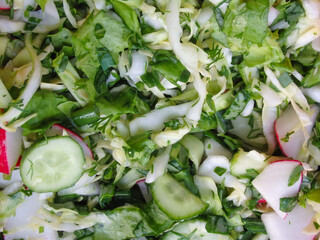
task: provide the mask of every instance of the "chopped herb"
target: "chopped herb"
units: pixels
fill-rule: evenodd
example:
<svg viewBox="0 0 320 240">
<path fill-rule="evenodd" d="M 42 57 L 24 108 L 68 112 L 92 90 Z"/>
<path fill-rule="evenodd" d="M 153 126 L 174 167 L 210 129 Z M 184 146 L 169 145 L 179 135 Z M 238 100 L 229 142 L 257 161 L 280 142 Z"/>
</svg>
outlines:
<svg viewBox="0 0 320 240">
<path fill-rule="evenodd" d="M 301 172 L 303 171 L 303 167 L 302 165 L 298 165 L 298 166 L 294 168 L 289 178 L 288 182 L 288 186 L 292 186 L 298 181 L 301 176 Z"/>
<path fill-rule="evenodd" d="M 294 208 L 297 205 L 298 201 L 297 197 L 283 197 L 285 198 L 280 198 L 280 210 L 284 212 L 291 212 Z"/>
<path fill-rule="evenodd" d="M 214 171 L 217 175 L 222 176 L 227 170 L 227 169 L 220 167 L 216 167 L 214 170 Z"/>
</svg>

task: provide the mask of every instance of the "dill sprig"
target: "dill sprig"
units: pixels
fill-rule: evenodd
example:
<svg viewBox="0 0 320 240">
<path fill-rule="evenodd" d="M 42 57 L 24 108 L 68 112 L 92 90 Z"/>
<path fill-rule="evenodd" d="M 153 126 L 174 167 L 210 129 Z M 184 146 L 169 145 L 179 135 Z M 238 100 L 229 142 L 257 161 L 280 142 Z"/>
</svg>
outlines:
<svg viewBox="0 0 320 240">
<path fill-rule="evenodd" d="M 213 46 L 215 45 L 213 45 L 212 49 L 210 49 L 206 51 L 209 56 L 209 58 L 213 61 L 207 65 L 207 68 L 209 68 L 216 62 L 224 58 L 222 51 L 222 48 L 218 45 Z"/>
</svg>

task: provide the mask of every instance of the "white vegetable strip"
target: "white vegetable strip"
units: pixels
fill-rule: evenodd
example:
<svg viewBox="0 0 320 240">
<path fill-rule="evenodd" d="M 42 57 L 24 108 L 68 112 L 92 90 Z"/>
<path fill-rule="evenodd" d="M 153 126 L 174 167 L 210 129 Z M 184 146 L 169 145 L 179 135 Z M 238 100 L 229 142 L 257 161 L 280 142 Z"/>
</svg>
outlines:
<svg viewBox="0 0 320 240">
<path fill-rule="evenodd" d="M 318 103 L 320 103 L 320 84 L 319 84 L 317 85 L 316 85 L 310 88 L 301 88 L 301 90 L 305 95 L 309 97 L 313 100 Z"/>
<path fill-rule="evenodd" d="M 167 7 L 166 16 L 165 14 L 169 40 L 173 50 L 177 57 L 181 62 L 190 72 L 194 78 L 194 87 L 197 91 L 199 95 L 199 98 L 188 112 L 186 117 L 195 123 L 197 123 L 200 118 L 203 103 L 205 99 L 206 95 L 206 84 L 201 80 L 200 75 L 198 69 L 199 59 L 199 55 L 197 47 L 192 44 L 180 44 L 180 38 L 182 35 L 182 31 L 179 20 L 179 12 L 181 0 L 172 0 L 168 3 Z M 204 53 L 201 54 L 205 55 Z"/>
<path fill-rule="evenodd" d="M 0 33 L 12 33 L 16 32 L 23 31 L 25 24 L 24 22 L 20 21 L 11 20 L 6 18 L 0 17 Z"/>
<path fill-rule="evenodd" d="M 131 54 L 132 61 L 132 65 L 128 72 L 125 74 L 131 78 L 135 84 L 141 80 L 140 77 L 140 76 L 144 74 L 146 70 L 148 62 L 148 60 L 147 56 L 142 54 L 141 52 L 136 51 Z"/>
<path fill-rule="evenodd" d="M 263 132 L 268 144 L 268 149 L 267 154 L 271 155 L 274 151 L 276 147 L 277 143 L 275 135 L 274 126 L 274 122 L 276 121 L 277 117 L 277 108 L 273 106 L 269 106 L 265 101 L 262 111 L 262 118 L 263 128 Z"/>
<path fill-rule="evenodd" d="M 254 101 L 252 98 L 246 105 L 244 109 L 243 110 L 240 115 L 244 117 L 245 117 L 249 116 L 252 112 L 254 107 Z"/>
<path fill-rule="evenodd" d="M 151 183 L 155 181 L 158 177 L 162 176 L 165 172 L 170 158 L 170 154 L 172 146 L 171 145 L 167 147 L 166 148 L 160 155 L 155 158 L 153 162 L 153 166 L 152 170 L 148 172 L 146 179 L 146 183 Z"/>
<path fill-rule="evenodd" d="M 151 135 L 152 140 L 160 147 L 165 147 L 169 145 L 173 144 L 179 141 L 190 131 L 191 127 L 187 124 L 185 124 L 185 126 L 176 130 L 168 130 L 162 131 L 158 133 L 154 134 Z"/>
<path fill-rule="evenodd" d="M 63 0 L 63 8 L 67 18 L 71 24 L 74 28 L 78 28 L 78 25 L 75 18 L 74 17 L 71 12 L 70 7 L 67 1 L 65 0 Z"/>
<path fill-rule="evenodd" d="M 269 9 L 268 18 L 268 26 L 270 26 L 277 17 L 279 14 L 280 13 L 276 8 L 272 7 Z"/>
<path fill-rule="evenodd" d="M 190 107 L 191 103 L 185 103 L 183 104 L 166 107 L 159 109 L 154 110 L 148 113 L 141 117 L 139 117 L 131 121 L 129 124 L 130 131 L 131 135 L 135 135 L 142 132 L 150 130 L 159 131 L 164 127 L 164 122 L 180 117 L 185 116 L 185 115 Z"/>
<path fill-rule="evenodd" d="M 195 164 L 196 170 L 197 170 L 201 162 L 203 154 L 204 154 L 204 145 L 202 141 L 196 137 L 190 134 L 185 136 L 180 141 L 183 146 L 188 150 L 188 154 L 191 161 Z"/>
<path fill-rule="evenodd" d="M 31 34 L 27 34 L 26 37 L 26 46 L 32 58 L 33 64 L 33 71 L 23 92 L 18 98 L 16 101 L 22 100 L 22 107 L 20 108 L 24 108 L 30 100 L 38 88 L 39 87 L 42 75 L 42 70 L 41 63 L 32 45 L 31 40 Z M 0 125 L 1 127 L 6 129 L 6 127 L 7 123 L 15 118 L 17 118 L 21 113 L 21 111 L 13 107 L 10 107 L 8 111 L 4 114 L 0 116 Z M 11 131 L 15 131 L 15 128 L 14 130 L 10 129 Z"/>
</svg>

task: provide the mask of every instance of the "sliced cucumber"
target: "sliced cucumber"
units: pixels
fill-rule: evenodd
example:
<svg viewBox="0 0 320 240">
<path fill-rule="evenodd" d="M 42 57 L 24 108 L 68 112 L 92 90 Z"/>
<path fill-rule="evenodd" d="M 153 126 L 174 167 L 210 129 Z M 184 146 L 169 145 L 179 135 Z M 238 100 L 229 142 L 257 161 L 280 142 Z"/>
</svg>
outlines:
<svg viewBox="0 0 320 240">
<path fill-rule="evenodd" d="M 26 186 L 33 191 L 38 192 L 55 192 L 65 188 L 73 186 L 80 178 L 83 172 L 82 168 L 85 162 L 85 158 L 81 146 L 71 138 L 66 136 L 62 137 L 51 137 L 34 144 L 23 154 L 20 167 L 20 173 L 23 181 Z"/>
<path fill-rule="evenodd" d="M 208 205 L 199 198 L 194 195 L 175 179 L 171 176 L 169 174 L 165 174 L 157 179 L 151 186 L 152 195 L 156 204 L 160 207 L 159 208 L 171 218 L 175 220 L 180 220 L 193 217 L 200 214 L 205 211 Z"/>
<path fill-rule="evenodd" d="M 261 172 L 269 163 L 268 159 L 270 158 L 266 154 L 260 153 L 254 150 L 247 152 L 241 149 L 232 157 L 230 169 L 232 175 L 236 176 L 240 176 L 246 174 L 248 169 L 254 169 L 259 172 Z"/>
</svg>

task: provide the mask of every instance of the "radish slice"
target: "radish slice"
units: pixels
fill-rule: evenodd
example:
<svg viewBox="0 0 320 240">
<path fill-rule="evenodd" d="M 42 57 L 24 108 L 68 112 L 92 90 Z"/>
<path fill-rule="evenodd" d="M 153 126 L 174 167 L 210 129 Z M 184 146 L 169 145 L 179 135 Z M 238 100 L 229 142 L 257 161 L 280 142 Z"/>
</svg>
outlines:
<svg viewBox="0 0 320 240">
<path fill-rule="evenodd" d="M 22 239 L 58 239 L 58 235 L 56 231 L 52 230 L 49 226 L 49 224 L 44 225 L 43 221 L 41 222 L 37 222 L 37 216 L 40 215 L 39 212 L 45 200 L 42 200 L 43 194 L 33 193 L 30 197 L 26 197 L 23 203 L 16 208 L 16 212 L 15 216 L 8 218 L 4 226 L 4 230 L 8 233 L 5 234 L 5 240 Z M 39 234 L 39 227 L 43 226 L 43 232 Z"/>
<path fill-rule="evenodd" d="M 10 173 L 16 165 L 21 153 L 22 149 L 22 129 L 20 128 L 15 132 L 8 132 L 3 129 L 0 129 L 0 172 L 7 174 L 11 174 Z"/>
<path fill-rule="evenodd" d="M 151 192 L 146 183 L 145 179 L 143 179 L 136 182 L 136 183 L 138 186 L 142 195 L 147 203 L 151 201 L 152 200 L 152 196 Z"/>
<path fill-rule="evenodd" d="M 303 145 L 305 141 L 307 141 L 305 133 L 308 135 L 310 135 L 318 114 L 319 113 L 319 109 L 316 105 L 312 105 L 310 111 L 312 114 L 308 120 L 312 123 L 304 128 L 302 126 L 298 116 L 294 108 L 290 105 L 280 116 L 275 123 L 275 130 L 277 139 L 280 147 L 282 151 L 285 156 L 290 157 L 294 159 L 299 159 L 299 154 Z"/>
<path fill-rule="evenodd" d="M 47 136 L 51 136 L 62 135 L 64 130 L 65 131 L 66 131 L 69 136 L 78 143 L 79 143 L 83 150 L 85 156 L 87 157 L 94 158 L 93 154 L 91 150 L 88 146 L 83 140 L 80 136 L 68 129 L 58 124 L 54 124 L 51 129 L 47 131 Z"/>
<path fill-rule="evenodd" d="M 264 169 L 252 182 L 253 185 L 259 192 L 266 201 L 270 207 L 272 207 L 279 216 L 284 219 L 288 213 L 284 212 L 280 210 L 280 199 L 284 197 L 292 197 L 297 195 L 299 191 L 303 176 L 301 171 L 300 179 L 291 186 L 288 186 L 289 179 L 292 172 L 297 166 L 302 165 L 300 161 L 294 160 L 281 160 L 273 162 L 266 167 Z"/>
<path fill-rule="evenodd" d="M 6 0 L 0 0 L 0 10 L 10 10 L 10 6 L 7 2 Z"/>
<path fill-rule="evenodd" d="M 270 240 L 313 240 L 316 235 L 308 235 L 303 232 L 304 228 L 309 224 L 315 214 L 311 206 L 307 205 L 306 208 L 303 208 L 298 204 L 289 214 L 288 212 L 287 218 L 284 220 L 281 218 L 274 212 L 262 214 L 261 218 L 266 228 Z"/>
</svg>

